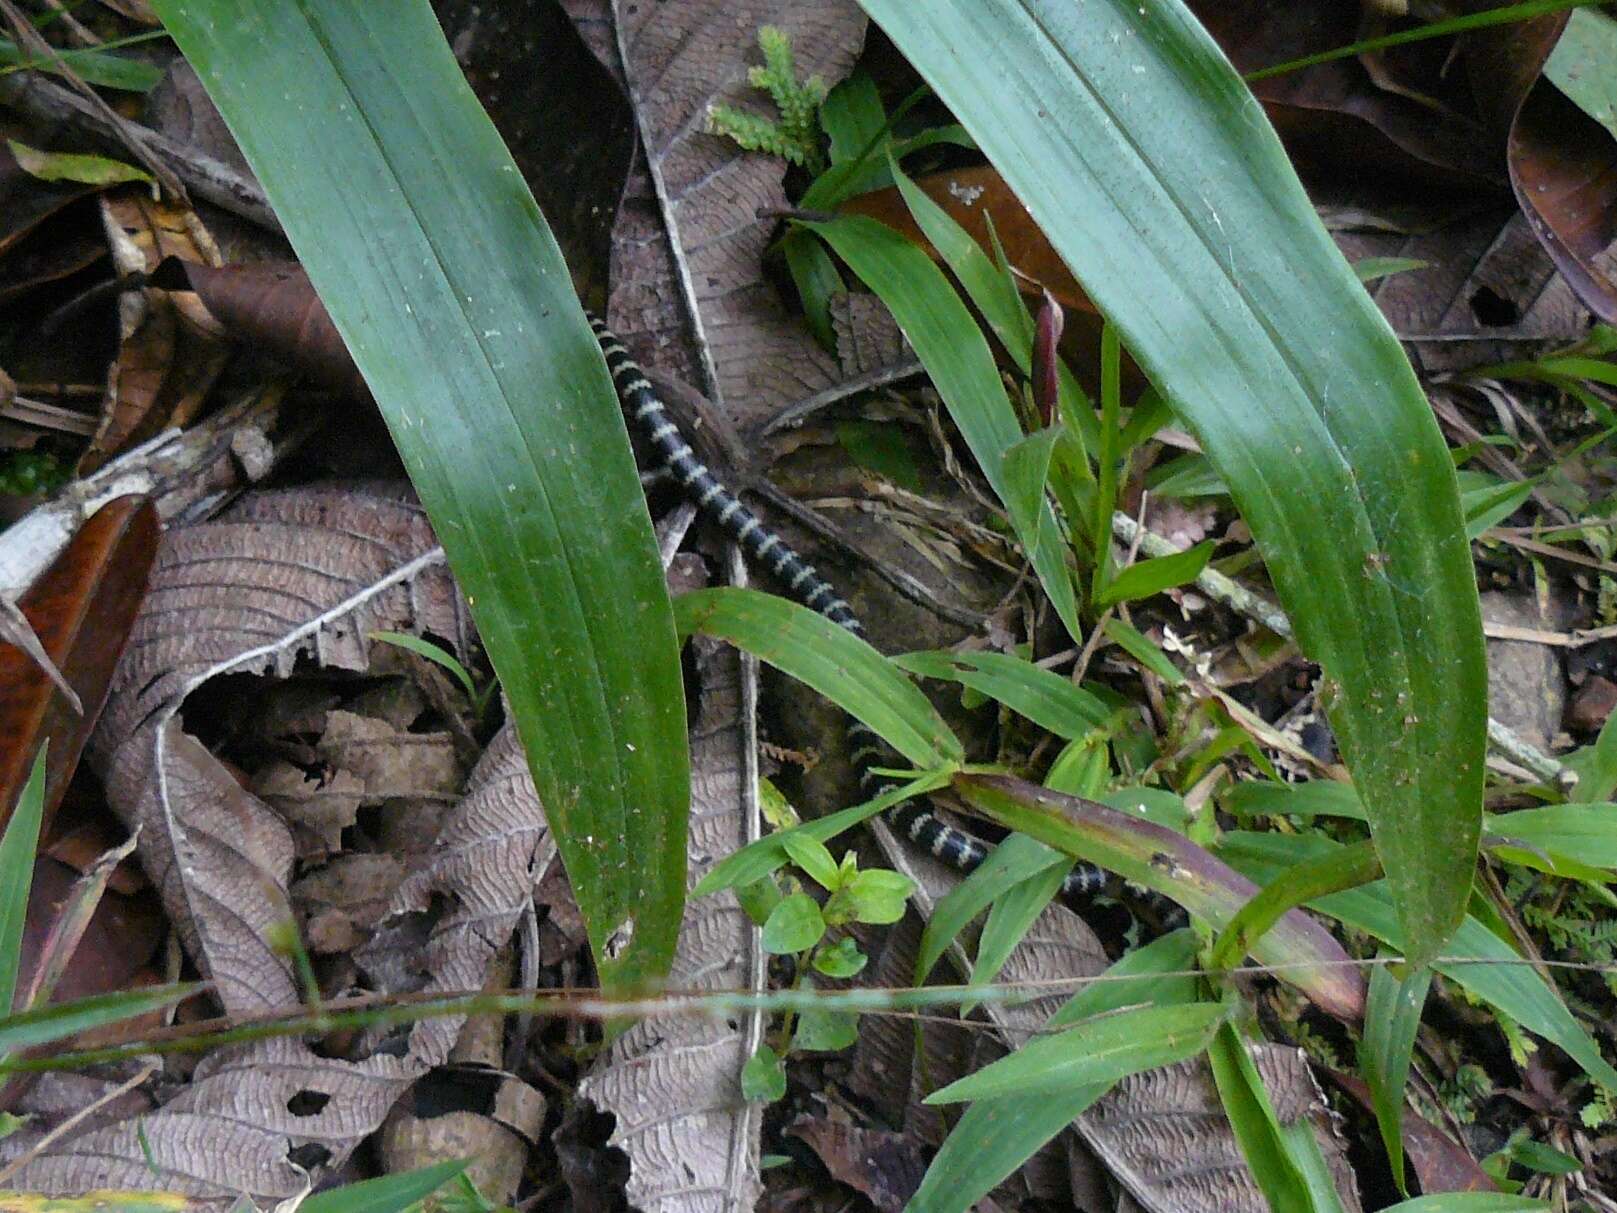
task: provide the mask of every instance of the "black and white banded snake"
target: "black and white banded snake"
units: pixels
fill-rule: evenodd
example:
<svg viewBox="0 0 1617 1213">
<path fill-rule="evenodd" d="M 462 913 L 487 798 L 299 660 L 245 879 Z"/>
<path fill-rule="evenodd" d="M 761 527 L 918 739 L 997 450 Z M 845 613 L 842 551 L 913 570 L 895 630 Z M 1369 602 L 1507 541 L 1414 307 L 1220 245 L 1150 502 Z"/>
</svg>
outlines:
<svg viewBox="0 0 1617 1213">
<path fill-rule="evenodd" d="M 826 580 L 701 463 L 645 374 L 605 322 L 591 313 L 588 318 L 605 357 L 621 404 L 630 423 L 643 436 L 681 493 L 738 545 L 749 559 L 767 568 L 791 598 L 862 638 L 862 623 Z M 911 799 L 888 810 L 888 818 L 896 831 L 940 860 L 966 874 L 976 870 L 988 856 L 989 848 L 979 839 L 942 821 L 924 802 Z M 891 750 L 866 724 L 850 716 L 847 726 L 862 792 L 872 798 L 887 786 L 874 769 Z M 1108 886 L 1109 878 L 1104 869 L 1080 861 L 1064 879 L 1060 895 L 1069 905 L 1082 906 Z"/>
</svg>

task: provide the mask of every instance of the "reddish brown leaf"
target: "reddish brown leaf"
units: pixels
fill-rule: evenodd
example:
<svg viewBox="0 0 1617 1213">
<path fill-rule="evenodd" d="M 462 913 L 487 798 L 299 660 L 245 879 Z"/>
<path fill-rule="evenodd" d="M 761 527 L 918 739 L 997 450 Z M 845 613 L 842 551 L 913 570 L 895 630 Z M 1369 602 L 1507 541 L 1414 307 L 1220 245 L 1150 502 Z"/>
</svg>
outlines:
<svg viewBox="0 0 1617 1213">
<path fill-rule="evenodd" d="M 77 716 L 62 694 L 20 648 L 0 642 L 0 686 L 7 690 L 0 702 L 0 800 L 6 819 L 41 743 L 50 738 L 47 766 L 46 821 L 59 800 L 107 695 L 110 679 L 143 596 L 159 538 L 158 516 L 148 498 L 122 497 L 107 504 L 88 521 L 56 562 L 40 578 L 19 603 L 46 651 L 81 698 L 86 714 Z"/>
<path fill-rule="evenodd" d="M 1468 35 L 1464 44 L 1466 68 L 1492 134 L 1504 143 L 1510 179 L 1517 200 L 1534 233 L 1581 301 L 1602 320 L 1617 324 L 1617 285 L 1592 263 L 1617 237 L 1617 140 L 1540 75 L 1543 65 L 1570 17 L 1564 12 Z"/>
<path fill-rule="evenodd" d="M 1462 195 L 1503 187 L 1504 175 L 1498 144 L 1476 120 L 1468 89 L 1443 69 L 1454 42 L 1440 38 L 1372 56 L 1343 59 L 1254 82 L 1252 86 L 1303 178 L 1313 187 L 1349 181 L 1358 191 L 1378 186 L 1405 195 L 1412 188 L 1459 189 Z M 1329 0 L 1246 0 L 1236 3 L 1193 0 L 1190 6 L 1240 72 L 1251 72 L 1342 46 L 1389 30 L 1364 26 L 1361 6 Z"/>
<path fill-rule="evenodd" d="M 1445 1192 L 1492 1192 L 1500 1190 L 1466 1149 L 1406 1105 L 1401 1119 L 1401 1135 L 1405 1151 L 1419 1179 L 1422 1192 L 1428 1195 Z M 1373 1114 L 1373 1106 L 1367 1086 L 1355 1076 L 1331 1069 L 1326 1069 L 1331 1078 L 1369 1112 Z"/>
<path fill-rule="evenodd" d="M 159 266 L 154 279 L 169 288 L 194 291 L 202 305 L 235 341 L 249 343 L 270 357 L 295 368 L 331 389 L 358 399 L 368 399 L 368 392 L 340 337 L 299 264 L 262 262 L 216 268 L 172 257 Z"/>
</svg>

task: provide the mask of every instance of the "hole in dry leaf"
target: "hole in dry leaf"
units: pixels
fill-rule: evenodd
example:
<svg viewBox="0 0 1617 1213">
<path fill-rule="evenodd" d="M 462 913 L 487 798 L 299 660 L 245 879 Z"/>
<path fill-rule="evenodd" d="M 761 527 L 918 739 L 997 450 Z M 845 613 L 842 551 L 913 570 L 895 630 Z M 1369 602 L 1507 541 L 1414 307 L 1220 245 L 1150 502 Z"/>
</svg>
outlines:
<svg viewBox="0 0 1617 1213">
<path fill-rule="evenodd" d="M 1478 323 L 1485 327 L 1505 327 L 1515 325 L 1520 320 L 1520 311 L 1516 303 L 1484 285 L 1472 294 L 1469 301 L 1472 313 Z"/>
<path fill-rule="evenodd" d="M 287 1157 L 290 1162 L 306 1170 L 313 1170 L 323 1166 L 330 1161 L 332 1154 L 331 1150 L 320 1144 L 311 1142 L 302 1144 L 288 1151 Z"/>
<path fill-rule="evenodd" d="M 296 1116 L 313 1116 L 323 1110 L 331 1098 L 329 1094 L 309 1089 L 305 1089 L 298 1092 L 288 1099 L 286 1105 L 288 1112 Z"/>
</svg>

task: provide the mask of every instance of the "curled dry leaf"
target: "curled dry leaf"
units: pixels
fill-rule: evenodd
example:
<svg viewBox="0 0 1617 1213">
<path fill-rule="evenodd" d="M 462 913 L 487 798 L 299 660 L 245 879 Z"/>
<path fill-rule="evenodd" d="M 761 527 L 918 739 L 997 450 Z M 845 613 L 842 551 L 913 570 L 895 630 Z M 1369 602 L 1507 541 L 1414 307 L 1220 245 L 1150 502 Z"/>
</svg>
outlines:
<svg viewBox="0 0 1617 1213">
<path fill-rule="evenodd" d="M 226 352 L 215 323 L 194 296 L 149 286 L 122 294 L 119 301 L 119 348 L 109 372 L 100 425 L 80 461 L 80 473 L 94 471 L 113 456 L 173 426 L 183 426 L 196 415 L 225 362 Z M 167 257 L 216 266 L 221 263 L 219 251 L 195 212 L 183 204 L 155 202 L 139 189 L 101 198 L 103 221 L 119 275 L 151 274 Z"/>
<path fill-rule="evenodd" d="M 1567 24 L 1569 13 L 1562 10 L 1529 20 L 1477 31 L 1463 39 L 1463 62 L 1489 133 L 1504 148 L 1511 187 L 1531 230 L 1584 306 L 1607 323 L 1617 323 L 1617 288 L 1610 276 L 1609 247 L 1617 236 L 1617 143 L 1608 131 L 1541 76 L 1543 66 Z"/>
<path fill-rule="evenodd" d="M 721 20 L 699 0 L 657 4 L 613 4 L 608 0 L 566 0 L 564 6 L 595 55 L 625 82 L 642 142 L 613 235 L 609 321 L 643 363 L 692 384 L 713 400 L 736 428 L 743 431 L 781 407 L 834 385 L 838 378 L 833 360 L 786 311 L 764 272 L 764 255 L 778 221 L 759 212 L 785 208 L 785 162 L 708 133 L 708 111 L 716 104 L 762 111 L 769 103 L 746 80 L 749 67 L 760 63 L 756 32 L 765 25 L 780 28 L 789 36 L 800 77 L 819 76 L 830 86 L 846 75 L 863 39 L 866 20 L 852 0 L 746 0 L 725 5 Z"/>
<path fill-rule="evenodd" d="M 21 601 L 21 618 L 30 635 L 12 640 L 0 629 L 0 757 L 0 826 L 7 819 L 40 745 L 49 740 L 47 760 L 46 822 L 59 801 L 106 698 L 115 667 L 143 597 L 159 540 L 156 511 L 147 499 L 133 496 L 116 499 L 97 512 Z M 41 655 L 59 671 L 54 679 L 37 663 Z M 25 652 L 31 637 L 39 653 Z"/>
<path fill-rule="evenodd" d="M 627 1152 L 631 1165 L 627 1191 L 630 1205 L 647 1213 L 678 1213 L 755 1208 L 761 1190 L 758 1169 L 762 1105 L 746 1103 L 740 1091 L 740 1072 L 762 1037 L 758 1016 L 737 1014 L 727 1020 L 699 1018 L 644 1019 L 627 1030 L 579 1088 L 579 1097 L 616 1118 L 611 1143 Z M 691 737 L 693 783 L 690 822 L 689 880 L 692 887 L 720 860 L 747 842 L 745 790 L 757 781 L 755 763 L 748 758 L 755 693 L 744 685 L 740 659 L 734 651 L 699 637 L 694 643 L 702 704 Z M 764 966 L 755 928 L 730 891 L 689 902 L 668 986 L 683 991 L 755 989 L 762 985 Z"/>
</svg>

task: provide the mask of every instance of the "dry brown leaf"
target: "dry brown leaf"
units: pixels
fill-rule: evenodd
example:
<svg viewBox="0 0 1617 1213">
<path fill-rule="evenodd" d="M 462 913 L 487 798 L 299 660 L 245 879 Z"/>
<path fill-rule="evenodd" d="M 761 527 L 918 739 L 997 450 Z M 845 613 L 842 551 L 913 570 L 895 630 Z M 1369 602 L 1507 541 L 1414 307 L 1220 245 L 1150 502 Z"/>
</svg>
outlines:
<svg viewBox="0 0 1617 1213">
<path fill-rule="evenodd" d="M 182 426 L 194 417 L 226 361 L 227 352 L 216 323 L 194 296 L 150 286 L 121 295 L 119 309 L 120 347 L 109 371 L 100 425 L 80 460 L 79 473 L 94 471 L 112 457 L 171 426 Z M 155 202 L 141 189 L 101 197 L 103 220 L 119 274 L 151 274 L 167 256 L 215 267 L 221 264 L 219 250 L 193 210 L 181 204 Z"/>
<path fill-rule="evenodd" d="M 468 621 L 420 508 L 397 490 L 325 488 L 246 497 L 223 520 L 171 533 L 95 747 L 111 800 L 127 821 L 143 821 L 142 857 L 198 967 L 214 979 L 226 1008 L 238 1012 L 293 1007 L 298 997 L 285 961 L 265 943 L 266 932 L 287 915 L 292 848 L 287 825 L 180 726 L 179 710 L 190 691 L 222 672 L 289 672 L 301 651 L 343 668 L 365 668 L 365 637 L 372 628 L 416 629 L 465 640 Z M 161 1183 L 223 1208 L 243 1193 L 260 1202 L 285 1200 L 307 1189 L 305 1167 L 336 1166 L 376 1127 L 407 1084 L 446 1057 L 460 1024 L 437 1019 L 413 1034 L 405 1057 L 379 1053 L 357 1062 L 320 1057 L 298 1040 L 271 1040 L 222 1051 L 203 1060 L 191 1085 L 156 1113 L 71 1139 L 28 1164 L 16 1178 L 32 1190 L 58 1193 L 149 1182 L 141 1135 L 161 1168 Z M 487 814 L 488 789 L 474 786 L 446 827 L 440 867 L 422 879 L 452 902 L 430 954 L 434 964 L 418 984 L 434 990 L 477 989 L 497 946 L 508 935 L 534 881 L 544 822 L 531 795 L 519 818 Z"/>
<path fill-rule="evenodd" d="M 747 81 L 747 69 L 762 61 L 755 41 L 760 26 L 775 26 L 789 35 L 800 76 L 816 75 L 833 85 L 847 73 L 863 39 L 866 20 L 852 0 L 744 0 L 726 5 L 721 18 L 698 0 L 653 4 L 614 4 L 609 0 L 566 0 L 564 6 L 593 52 L 612 71 L 625 77 L 642 144 L 631 172 L 612 241 L 611 294 L 607 319 L 642 362 L 693 385 L 714 401 L 734 426 L 743 431 L 778 409 L 836 383 L 835 363 L 789 314 L 763 271 L 764 253 L 778 222 L 757 212 L 786 206 L 783 160 L 742 150 L 730 140 L 707 133 L 707 113 L 714 103 L 757 110 L 761 96 Z"/>
</svg>

